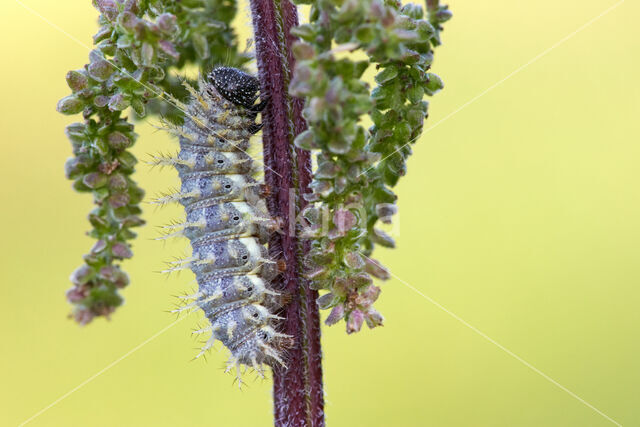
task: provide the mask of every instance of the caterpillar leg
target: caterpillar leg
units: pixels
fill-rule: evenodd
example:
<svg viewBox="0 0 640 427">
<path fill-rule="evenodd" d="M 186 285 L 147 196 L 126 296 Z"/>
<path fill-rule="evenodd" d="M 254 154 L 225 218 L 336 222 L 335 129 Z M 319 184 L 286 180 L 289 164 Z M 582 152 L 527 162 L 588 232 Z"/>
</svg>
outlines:
<svg viewBox="0 0 640 427">
<path fill-rule="evenodd" d="M 266 106 L 270 101 L 270 96 L 266 96 L 257 104 L 255 104 L 248 109 L 250 111 L 258 113 L 258 112 L 262 112 Z"/>
<path fill-rule="evenodd" d="M 255 134 L 260 131 L 263 127 L 263 123 L 257 124 L 257 123 L 250 126 L 249 126 L 248 130 L 251 134 Z"/>
</svg>

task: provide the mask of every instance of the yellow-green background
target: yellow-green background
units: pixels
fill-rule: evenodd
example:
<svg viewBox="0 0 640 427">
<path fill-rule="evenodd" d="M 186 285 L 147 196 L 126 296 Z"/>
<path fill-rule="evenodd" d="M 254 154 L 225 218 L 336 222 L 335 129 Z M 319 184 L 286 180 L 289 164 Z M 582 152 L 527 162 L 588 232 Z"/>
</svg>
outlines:
<svg viewBox="0 0 640 427">
<path fill-rule="evenodd" d="M 409 163 L 409 175 L 400 183 L 400 231 L 397 250 L 377 253 L 396 275 L 625 426 L 640 425 L 640 116 L 640 5 L 629 0 L 425 134 Z M 158 211 L 146 205 L 146 225 L 134 245 L 135 258 L 125 263 L 133 284 L 125 291 L 126 303 L 109 321 L 99 320 L 82 329 L 66 318 L 69 308 L 64 299 L 69 275 L 92 243 L 85 235 L 90 196 L 74 193 L 63 175 L 63 165 L 71 150 L 62 129 L 74 119 L 55 113 L 56 101 L 68 93 L 63 74 L 86 63 L 88 51 L 13 0 L 2 0 L 0 7 L 0 204 L 0 425 L 17 425 L 172 322 L 166 311 L 191 277 L 166 278 L 155 273 L 166 259 L 183 252 L 185 243 L 155 243 L 156 227 L 181 214 L 177 208 Z M 346 337 L 342 325 L 323 329 L 327 421 L 330 426 L 604 426 L 613 424 L 394 278 L 384 285 L 378 307 L 387 318 L 385 327 Z M 271 422 L 270 381 L 256 381 L 240 392 L 221 371 L 225 353 L 213 353 L 207 362 L 191 360 L 197 343 L 189 337 L 196 315 L 173 327 L 32 421 L 33 426 L 268 426 Z M 455 18 L 447 24 L 434 69 L 446 81 L 446 89 L 431 100 L 431 126 L 614 4 L 615 0 L 498 1 L 450 0 Z M 89 44 L 97 25 L 90 1 L 22 0 L 82 43 Z M 176 183 L 175 173 L 139 167 L 136 177 L 151 196 Z M 141 157 L 173 146 L 167 137 L 145 124 L 134 152 Z M 238 24 L 248 25 L 246 7 Z"/>
</svg>

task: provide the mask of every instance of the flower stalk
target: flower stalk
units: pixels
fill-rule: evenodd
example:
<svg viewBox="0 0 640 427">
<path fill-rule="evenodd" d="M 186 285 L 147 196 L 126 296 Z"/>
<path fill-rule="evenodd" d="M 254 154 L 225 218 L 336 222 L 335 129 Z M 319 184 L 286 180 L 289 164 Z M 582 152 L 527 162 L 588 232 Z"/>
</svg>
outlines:
<svg viewBox="0 0 640 427">
<path fill-rule="evenodd" d="M 424 20 L 424 8 L 416 4 L 403 4 L 394 0 L 314 0 L 308 24 L 294 28 L 294 34 L 302 39 L 293 46 L 297 62 L 291 86 L 292 93 L 306 100 L 303 114 L 310 127 L 296 138 L 295 145 L 317 153 L 317 165 L 307 198 L 311 203 L 302 214 L 307 223 L 303 234 L 313 241 L 306 261 L 313 288 L 326 291 L 318 301 L 321 309 L 332 309 L 325 323 L 332 325 L 344 319 L 347 333 L 359 332 L 365 323 L 371 328 L 383 325 L 383 317 L 373 306 L 381 290 L 372 279 L 389 279 L 389 273 L 381 264 L 370 258 L 375 246 L 395 247 L 394 239 L 378 227 L 380 223 L 389 224 L 397 208 L 395 204 L 397 197 L 391 189 L 406 172 L 406 161 L 411 153 L 411 146 L 420 136 L 429 105 L 423 97 L 433 95 L 443 87 L 441 79 L 430 71 L 433 60 L 433 48 L 439 44 L 440 24 L 452 16 L 446 7 L 432 0 L 427 4 L 428 17 Z M 373 66 L 378 71 L 375 77 L 377 85 L 372 91 L 362 75 Z M 374 123 L 368 130 L 363 127 L 362 120 L 367 117 Z"/>
<path fill-rule="evenodd" d="M 195 62 L 203 68 L 226 60 L 229 65 L 240 66 L 249 59 L 238 52 L 236 38 L 230 26 L 236 12 L 236 4 L 225 0 L 192 0 L 181 2 L 169 0 L 94 0 L 93 4 L 100 13 L 99 21 L 100 27 L 93 39 L 95 47 L 89 55 L 89 62 L 82 69 L 71 71 L 65 76 L 72 93 L 58 102 L 57 111 L 68 116 L 82 113 L 83 121 L 66 126 L 66 134 L 71 143 L 73 155 L 65 165 L 65 173 L 76 191 L 92 193 L 96 208 L 87 216 L 93 228 L 87 233 L 97 241 L 83 258 L 84 263 L 71 274 L 72 288 L 67 291 L 67 299 L 73 306 L 72 315 L 79 324 L 86 324 L 99 315 L 107 317 L 124 301 L 119 291 L 129 284 L 129 277 L 120 267 L 120 261 L 133 257 L 130 242 L 136 235 L 131 229 L 143 224 L 140 205 L 145 193 L 132 178 L 137 160 L 129 150 L 137 139 L 133 122 L 124 115 L 130 110 L 139 119 L 149 113 L 179 120 L 181 112 L 167 100 L 167 94 L 182 99 L 187 94 L 169 73 L 171 67 L 181 68 Z"/>
</svg>

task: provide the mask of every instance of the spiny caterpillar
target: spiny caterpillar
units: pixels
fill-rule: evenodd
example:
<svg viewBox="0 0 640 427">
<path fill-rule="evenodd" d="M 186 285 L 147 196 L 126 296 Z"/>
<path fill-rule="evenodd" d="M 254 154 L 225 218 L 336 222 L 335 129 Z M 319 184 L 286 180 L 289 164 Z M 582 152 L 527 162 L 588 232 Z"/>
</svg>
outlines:
<svg viewBox="0 0 640 427">
<path fill-rule="evenodd" d="M 175 166 L 181 180 L 180 191 L 159 199 L 159 203 L 178 202 L 184 206 L 186 213 L 185 223 L 171 225 L 167 235 L 182 235 L 190 240 L 193 252 L 190 258 L 174 262 L 169 271 L 189 268 L 195 273 L 199 291 L 187 297 L 187 304 L 179 310 L 201 308 L 210 322 L 209 326 L 196 332 L 201 333 L 210 331 L 211 335 L 198 357 L 211 347 L 215 340 L 220 340 L 231 352 L 226 371 L 235 366 L 239 378 L 241 365 L 251 367 L 263 376 L 263 365 L 285 364 L 282 353 L 290 344 L 290 336 L 277 332 L 275 322 L 279 317 L 274 314 L 283 304 L 285 298 L 274 290 L 271 283 L 278 274 L 277 262 L 268 258 L 266 244 L 270 234 L 278 228 L 277 221 L 270 218 L 264 198 L 265 186 L 255 179 L 258 169 L 252 157 L 247 153 L 252 135 L 259 131 L 262 125 L 255 122 L 257 114 L 262 110 L 266 102 L 264 98 L 257 104 L 259 85 L 256 78 L 235 68 L 221 67 L 213 70 L 206 78 L 199 81 L 199 91 L 185 83 L 192 99 L 185 105 L 174 100 L 185 113 L 185 120 L 182 126 L 164 123 L 169 132 L 179 137 L 180 150 L 175 157 L 156 157 L 155 164 Z"/>
</svg>

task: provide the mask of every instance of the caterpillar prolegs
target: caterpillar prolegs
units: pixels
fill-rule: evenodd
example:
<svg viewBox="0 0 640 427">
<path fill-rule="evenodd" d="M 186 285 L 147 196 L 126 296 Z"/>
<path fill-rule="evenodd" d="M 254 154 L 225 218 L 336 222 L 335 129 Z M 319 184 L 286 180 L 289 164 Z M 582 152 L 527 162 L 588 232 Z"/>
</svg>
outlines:
<svg viewBox="0 0 640 427">
<path fill-rule="evenodd" d="M 274 313 L 281 307 L 283 299 L 273 288 L 271 283 L 278 273 L 277 263 L 268 257 L 266 245 L 269 236 L 277 227 L 277 222 L 270 218 L 264 198 L 264 185 L 256 180 L 258 169 L 252 157 L 246 152 L 250 145 L 250 138 L 262 127 L 256 123 L 256 117 L 265 105 L 265 100 L 257 104 L 259 85 L 256 78 L 237 69 L 222 67 L 214 69 L 205 79 L 200 79 L 198 90 L 186 84 L 191 96 L 190 102 L 179 106 L 186 112 L 183 126 L 166 124 L 168 131 L 179 137 L 180 151 L 176 156 L 156 158 L 156 164 L 172 165 L 177 169 L 181 182 L 180 192 L 161 198 L 160 202 L 179 202 L 185 207 L 186 222 L 171 226 L 168 234 L 185 236 L 190 240 L 193 252 L 190 258 L 175 262 L 169 271 L 190 268 L 196 275 L 198 290 L 183 309 L 201 308 L 211 325 L 197 332 L 212 332 L 202 352 L 211 347 L 216 339 L 231 351 L 228 368 L 235 366 L 240 373 L 240 365 L 250 366 L 262 375 L 262 365 L 284 364 L 283 352 L 290 340 L 288 336 L 277 332 L 275 322 L 279 318 Z"/>
</svg>

